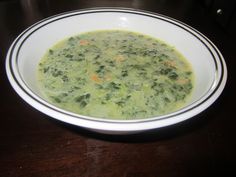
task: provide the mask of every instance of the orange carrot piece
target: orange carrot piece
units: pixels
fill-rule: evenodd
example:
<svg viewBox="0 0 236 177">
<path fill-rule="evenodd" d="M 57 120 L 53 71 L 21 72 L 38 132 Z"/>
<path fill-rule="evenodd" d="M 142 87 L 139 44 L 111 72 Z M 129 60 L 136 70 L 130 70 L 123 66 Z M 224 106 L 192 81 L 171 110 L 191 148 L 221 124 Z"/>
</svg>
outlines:
<svg viewBox="0 0 236 177">
<path fill-rule="evenodd" d="M 167 66 L 175 68 L 176 67 L 176 63 L 173 61 L 166 61 L 163 63 Z"/>
<path fill-rule="evenodd" d="M 99 75 L 93 74 L 91 76 L 91 80 L 95 81 L 96 82 L 100 82 L 102 80 L 97 76 Z"/>
<path fill-rule="evenodd" d="M 124 56 L 120 55 L 119 55 L 115 57 L 115 61 L 119 63 L 124 61 L 125 60 Z"/>
<path fill-rule="evenodd" d="M 178 84 L 185 84 L 190 80 L 183 78 L 179 79 L 177 81 Z"/>
<path fill-rule="evenodd" d="M 87 40 L 80 40 L 79 43 L 79 45 L 84 46 L 88 45 L 89 43 L 89 41 Z"/>
</svg>

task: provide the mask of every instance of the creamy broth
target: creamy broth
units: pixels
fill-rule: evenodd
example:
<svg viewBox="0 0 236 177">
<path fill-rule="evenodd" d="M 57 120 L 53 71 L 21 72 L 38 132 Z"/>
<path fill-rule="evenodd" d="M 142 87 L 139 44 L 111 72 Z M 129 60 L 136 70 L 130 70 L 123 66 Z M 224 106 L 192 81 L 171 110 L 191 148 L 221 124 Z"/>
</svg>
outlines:
<svg viewBox="0 0 236 177">
<path fill-rule="evenodd" d="M 153 117 L 167 114 L 182 108 L 190 97 L 193 89 L 193 84 L 194 76 L 191 66 L 185 58 L 177 51 L 172 47 L 161 41 L 146 35 L 127 31 L 115 30 L 105 30 L 85 33 L 65 39 L 51 47 L 40 61 L 38 68 L 38 77 L 40 89 L 46 99 L 53 104 L 66 110 L 82 115 L 111 119 L 137 119 Z"/>
</svg>

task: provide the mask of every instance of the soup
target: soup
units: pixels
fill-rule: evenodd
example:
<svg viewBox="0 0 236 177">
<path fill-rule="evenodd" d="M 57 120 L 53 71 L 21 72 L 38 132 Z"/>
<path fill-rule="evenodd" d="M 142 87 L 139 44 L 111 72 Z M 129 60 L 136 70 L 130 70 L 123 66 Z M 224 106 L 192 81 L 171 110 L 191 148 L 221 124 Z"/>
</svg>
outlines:
<svg viewBox="0 0 236 177">
<path fill-rule="evenodd" d="M 161 41 L 146 35 L 129 31 L 115 30 L 106 30 L 102 31 L 93 31 L 70 37 L 59 42 L 49 49 L 40 61 L 38 68 L 38 78 L 40 89 L 46 100 L 63 109 L 82 115 L 100 118 L 113 119 L 137 119 L 154 117 L 170 113 L 182 108 L 190 97 L 193 89 L 193 85 L 194 75 L 191 66 L 185 58 L 177 51 L 172 47 Z"/>
</svg>

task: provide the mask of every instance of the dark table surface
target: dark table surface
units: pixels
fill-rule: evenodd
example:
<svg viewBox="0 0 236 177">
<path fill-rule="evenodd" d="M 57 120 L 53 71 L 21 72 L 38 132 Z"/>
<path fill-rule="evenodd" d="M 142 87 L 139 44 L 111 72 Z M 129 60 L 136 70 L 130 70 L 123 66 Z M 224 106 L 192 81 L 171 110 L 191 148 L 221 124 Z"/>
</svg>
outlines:
<svg viewBox="0 0 236 177">
<path fill-rule="evenodd" d="M 194 177 L 219 175 L 229 177 L 235 175 L 236 163 L 236 148 L 235 127 L 236 123 L 235 110 L 235 103 L 236 53 L 234 29 L 236 20 L 234 11 L 229 12 L 236 7 L 234 1 L 224 1 L 229 7 L 213 1 L 175 0 L 4 0 L 0 0 L 0 99 L 0 177 L 7 177 L 81 177 L 178 177 Z M 19 33 L 37 21 L 52 15 L 66 11 L 99 6 L 115 6 L 137 8 L 163 14 L 180 20 L 197 29 L 213 41 L 222 53 L 228 66 L 228 80 L 225 90 L 218 100 L 208 109 L 199 115 L 185 122 L 172 126 L 139 134 L 126 136 L 115 136 L 93 133 L 83 129 L 56 121 L 34 109 L 20 98 L 10 86 L 5 73 L 5 57 L 10 44 Z"/>
</svg>

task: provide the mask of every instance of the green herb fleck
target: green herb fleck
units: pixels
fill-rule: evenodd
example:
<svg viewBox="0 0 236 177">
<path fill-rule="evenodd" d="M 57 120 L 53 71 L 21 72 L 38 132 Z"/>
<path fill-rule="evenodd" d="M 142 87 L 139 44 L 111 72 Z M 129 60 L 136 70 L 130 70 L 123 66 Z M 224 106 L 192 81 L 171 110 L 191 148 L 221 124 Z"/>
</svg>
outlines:
<svg viewBox="0 0 236 177">
<path fill-rule="evenodd" d="M 88 93 L 83 95 L 82 95 L 75 98 L 75 102 L 79 103 L 80 107 L 82 107 L 82 108 L 86 106 L 88 104 L 90 96 L 92 96 Z"/>
</svg>

